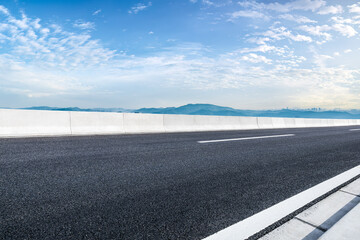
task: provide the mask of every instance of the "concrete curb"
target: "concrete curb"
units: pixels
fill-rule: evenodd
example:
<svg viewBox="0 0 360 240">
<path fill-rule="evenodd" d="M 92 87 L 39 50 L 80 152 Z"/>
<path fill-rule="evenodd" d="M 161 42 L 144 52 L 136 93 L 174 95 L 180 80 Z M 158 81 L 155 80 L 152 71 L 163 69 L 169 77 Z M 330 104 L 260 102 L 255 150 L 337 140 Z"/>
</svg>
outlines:
<svg viewBox="0 0 360 240">
<path fill-rule="evenodd" d="M 360 224 L 360 178 L 357 179 L 344 187 L 308 208 L 280 226 L 260 238 L 262 240 L 274 240 L 305 239 L 310 240 L 327 239 L 336 240 L 340 239 L 345 240 L 350 240 L 357 239 L 360 234 L 360 230 L 358 227 Z"/>
<path fill-rule="evenodd" d="M 300 193 L 281 202 L 252 216 L 218 232 L 204 239 L 205 240 L 218 240 L 225 239 L 229 240 L 250 239 L 257 239 L 277 226 L 287 221 L 300 212 L 326 197 L 357 178 L 360 174 L 360 165 L 353 168 Z"/>
</svg>

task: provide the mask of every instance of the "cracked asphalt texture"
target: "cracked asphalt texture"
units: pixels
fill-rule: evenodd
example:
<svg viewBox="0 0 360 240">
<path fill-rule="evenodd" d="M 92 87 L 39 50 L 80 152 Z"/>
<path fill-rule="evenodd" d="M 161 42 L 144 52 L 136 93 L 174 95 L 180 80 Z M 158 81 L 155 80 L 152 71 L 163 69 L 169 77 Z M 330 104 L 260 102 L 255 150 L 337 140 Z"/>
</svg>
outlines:
<svg viewBox="0 0 360 240">
<path fill-rule="evenodd" d="M 0 139 L 0 239 L 201 239 L 332 177 L 360 164 L 360 131 L 349 131 L 352 127 L 285 129 L 155 134 L 96 136 L 24 138 Z M 196 141 L 219 139 L 275 135 L 280 134 L 297 134 L 292 137 L 274 138 L 201 144 Z"/>
</svg>

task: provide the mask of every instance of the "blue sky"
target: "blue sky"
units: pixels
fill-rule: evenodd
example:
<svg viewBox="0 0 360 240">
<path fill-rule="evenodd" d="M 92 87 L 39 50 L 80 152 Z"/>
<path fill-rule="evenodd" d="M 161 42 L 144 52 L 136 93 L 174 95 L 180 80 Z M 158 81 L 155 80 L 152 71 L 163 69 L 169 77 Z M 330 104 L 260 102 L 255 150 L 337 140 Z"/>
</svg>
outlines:
<svg viewBox="0 0 360 240">
<path fill-rule="evenodd" d="M 67 106 L 88 107 L 117 107 L 132 108 L 178 106 L 189 103 L 208 103 L 245 109 L 307 108 L 318 107 L 330 109 L 339 108 L 360 108 L 360 37 L 360 2 L 353 1 L 297 0 L 292 1 L 180 0 L 125 1 L 109 0 L 0 0 L 0 107 L 21 107 L 43 105 L 63 107 Z"/>
</svg>

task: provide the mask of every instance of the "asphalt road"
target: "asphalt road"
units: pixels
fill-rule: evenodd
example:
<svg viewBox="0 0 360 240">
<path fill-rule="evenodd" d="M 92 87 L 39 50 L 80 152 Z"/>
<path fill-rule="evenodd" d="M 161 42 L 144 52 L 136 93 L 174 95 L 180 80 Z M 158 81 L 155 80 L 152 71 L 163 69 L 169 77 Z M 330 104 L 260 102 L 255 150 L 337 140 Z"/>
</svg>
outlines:
<svg viewBox="0 0 360 240">
<path fill-rule="evenodd" d="M 360 131 L 349 131 L 352 127 L 334 127 L 332 128 L 319 128 L 183 133 L 103 136 L 6 139 L 0 139 L 0 239 L 201 239 L 336 175 L 360 164 Z M 295 134 L 287 137 L 208 143 L 201 144 L 196 141 L 276 135 Z"/>
</svg>

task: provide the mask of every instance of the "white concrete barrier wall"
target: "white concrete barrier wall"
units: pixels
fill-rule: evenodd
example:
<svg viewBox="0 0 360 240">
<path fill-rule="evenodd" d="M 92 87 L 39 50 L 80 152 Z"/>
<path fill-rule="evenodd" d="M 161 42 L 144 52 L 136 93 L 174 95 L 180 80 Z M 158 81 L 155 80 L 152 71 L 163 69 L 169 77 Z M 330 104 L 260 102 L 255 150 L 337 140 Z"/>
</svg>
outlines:
<svg viewBox="0 0 360 240">
<path fill-rule="evenodd" d="M 357 125 L 357 120 L 355 119 L 349 119 L 348 122 L 349 120 L 349 125 Z"/>
<path fill-rule="evenodd" d="M 335 126 L 344 126 L 348 125 L 349 121 L 348 123 L 348 120 L 344 119 L 335 119 Z"/>
<path fill-rule="evenodd" d="M 285 118 L 272 118 L 272 123 L 274 128 L 286 128 Z"/>
<path fill-rule="evenodd" d="M 177 132 L 182 131 L 186 132 L 187 131 L 195 131 L 196 122 L 195 120 L 195 116 L 193 115 L 172 115 L 168 114 L 170 115 L 163 115 L 164 125 L 165 132 Z"/>
<path fill-rule="evenodd" d="M 147 114 L 127 113 L 123 113 L 124 118 L 123 119 L 124 132 L 127 133 L 140 133 L 161 132 L 165 132 L 164 125 L 164 115 L 160 114 Z"/>
<path fill-rule="evenodd" d="M 305 118 L 304 121 L 305 127 L 320 127 L 321 120 L 319 119 L 313 119 Z"/>
<path fill-rule="evenodd" d="M 199 115 L 195 115 L 194 118 L 195 125 L 194 127 L 194 131 L 202 131 L 215 130 L 219 130 L 223 129 L 222 123 L 219 116 L 209 116 Z"/>
<path fill-rule="evenodd" d="M 294 118 L 295 122 L 295 126 L 299 128 L 304 127 L 306 127 L 305 119 L 303 118 Z"/>
<path fill-rule="evenodd" d="M 288 128 L 294 128 L 298 127 L 296 124 L 296 119 L 294 118 L 284 118 L 285 127 Z"/>
<path fill-rule="evenodd" d="M 334 119 L 334 126 L 342 126 L 342 120 L 340 119 Z"/>
<path fill-rule="evenodd" d="M 141 133 L 160 132 L 214 131 L 219 130 L 233 130 L 252 129 L 310 127 L 347 126 L 360 125 L 360 120 L 334 119 L 285 118 L 255 117 L 217 116 L 181 115 L 146 114 L 124 113 L 82 112 L 48 111 L 26 110 L 16 110 L 0 109 L 0 136 L 32 136 L 55 135 L 80 135 L 103 134 Z"/>
<path fill-rule="evenodd" d="M 259 117 L 257 118 L 258 122 L 258 125 L 260 129 L 274 128 L 272 120 L 272 118 L 268 117 Z"/>
<path fill-rule="evenodd" d="M 87 134 L 118 134 L 125 133 L 124 126 L 124 113 L 116 113 L 82 112 L 70 112 L 71 118 L 71 128 L 72 134 L 76 135 Z"/>
<path fill-rule="evenodd" d="M 328 126 L 335 126 L 335 122 L 334 119 L 328 119 L 328 123 L 327 121 Z"/>
<path fill-rule="evenodd" d="M 0 109 L 0 136 L 31 136 L 54 135 L 71 135 L 70 124 L 70 116 L 69 112 L 53 111 L 46 111 L 24 110 L 16 110 Z"/>
<path fill-rule="evenodd" d="M 239 125 L 240 126 L 235 129 L 257 129 L 259 128 L 258 119 L 257 117 L 236 117 L 238 118 L 240 123 Z"/>
<path fill-rule="evenodd" d="M 223 129 L 220 130 L 233 130 L 250 129 L 254 129 L 258 128 L 256 118 L 246 118 L 231 116 L 219 116 L 219 120 L 222 127 L 223 125 Z"/>
<path fill-rule="evenodd" d="M 320 126 L 324 127 L 329 126 L 328 123 L 328 119 L 320 119 Z"/>
</svg>

